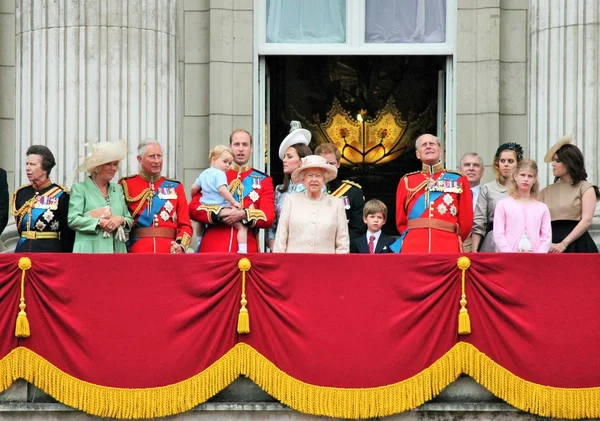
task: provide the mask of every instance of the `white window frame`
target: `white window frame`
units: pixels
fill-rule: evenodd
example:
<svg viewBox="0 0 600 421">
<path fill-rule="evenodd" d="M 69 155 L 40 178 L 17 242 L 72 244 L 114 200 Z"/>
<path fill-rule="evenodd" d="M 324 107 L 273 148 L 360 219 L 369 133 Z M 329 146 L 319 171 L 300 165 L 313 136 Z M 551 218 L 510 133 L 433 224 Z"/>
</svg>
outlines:
<svg viewBox="0 0 600 421">
<path fill-rule="evenodd" d="M 346 0 L 346 43 L 321 44 L 317 43 L 266 43 L 266 12 L 267 0 L 254 0 L 255 32 L 255 54 L 260 55 L 428 55 L 449 56 L 455 54 L 455 50 L 457 27 L 457 0 L 446 0 L 446 41 L 442 43 L 371 43 L 365 42 L 365 14 L 366 0 Z"/>
<path fill-rule="evenodd" d="M 457 168 L 457 159 L 455 134 L 456 120 L 456 79 L 453 74 L 456 67 L 457 1 L 458 0 L 446 0 L 446 41 L 442 43 L 365 43 L 365 12 L 366 0 L 346 0 L 346 43 L 323 44 L 315 43 L 306 44 L 300 43 L 266 43 L 266 10 L 267 0 L 254 0 L 254 50 L 253 71 L 254 79 L 253 96 L 254 100 L 253 115 L 253 137 L 261 141 L 254 144 L 254 163 L 264 159 L 266 152 L 263 140 L 269 134 L 265 132 L 264 108 L 265 104 L 265 81 L 266 64 L 264 56 L 273 55 L 391 55 L 399 56 L 408 55 L 425 55 L 446 56 L 445 77 L 446 98 L 445 102 L 446 124 L 445 140 L 446 164 L 447 168 Z M 438 120 L 438 131 L 441 124 Z"/>
</svg>

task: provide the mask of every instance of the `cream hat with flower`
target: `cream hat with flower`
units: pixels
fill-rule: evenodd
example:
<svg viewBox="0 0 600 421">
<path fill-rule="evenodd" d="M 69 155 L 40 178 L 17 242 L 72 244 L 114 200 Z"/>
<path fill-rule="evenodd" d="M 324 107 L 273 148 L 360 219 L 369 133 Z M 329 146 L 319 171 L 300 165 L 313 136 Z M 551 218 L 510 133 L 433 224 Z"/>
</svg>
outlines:
<svg viewBox="0 0 600 421">
<path fill-rule="evenodd" d="M 286 150 L 291 146 L 298 144 L 303 144 L 308 145 L 311 139 L 311 134 L 308 130 L 301 128 L 301 123 L 297 121 L 291 121 L 290 126 L 290 132 L 284 139 L 280 145 L 279 152 L 279 156 L 282 161 L 285 155 Z"/>
<path fill-rule="evenodd" d="M 304 171 L 310 169 L 315 168 L 319 168 L 324 170 L 325 183 L 329 182 L 337 177 L 337 168 L 327 163 L 326 159 L 321 156 L 317 155 L 309 155 L 301 159 L 301 166 L 292 173 L 292 182 L 296 185 L 301 184 L 304 176 Z"/>
<path fill-rule="evenodd" d="M 115 142 L 110 142 L 104 141 L 96 143 L 90 142 L 84 145 L 92 147 L 92 152 L 88 154 L 82 164 L 77 169 L 78 172 L 87 172 L 96 167 L 110 162 L 123 160 L 127 155 L 127 142 L 122 139 Z"/>
</svg>

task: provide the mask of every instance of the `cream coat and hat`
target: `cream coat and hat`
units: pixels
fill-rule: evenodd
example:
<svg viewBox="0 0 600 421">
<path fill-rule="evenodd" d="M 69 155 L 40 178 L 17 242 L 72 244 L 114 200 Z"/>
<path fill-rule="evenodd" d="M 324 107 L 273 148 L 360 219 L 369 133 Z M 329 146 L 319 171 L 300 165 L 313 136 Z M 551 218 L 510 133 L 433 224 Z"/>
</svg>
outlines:
<svg viewBox="0 0 600 421">
<path fill-rule="evenodd" d="M 301 184 L 304 176 L 304 171 L 309 169 L 318 168 L 324 171 L 325 184 L 337 177 L 337 168 L 332 165 L 328 164 L 325 158 L 321 156 L 317 155 L 309 155 L 301 159 L 301 166 L 292 173 L 292 182 L 296 185 Z"/>
<path fill-rule="evenodd" d="M 87 155 L 83 163 L 77 169 L 78 172 L 87 172 L 96 167 L 110 162 L 123 160 L 127 155 L 127 142 L 122 139 L 115 142 L 110 142 L 104 141 L 96 143 L 89 142 L 86 146 L 91 145 L 92 149 L 91 153 Z"/>
<path fill-rule="evenodd" d="M 303 144 L 308 145 L 311 139 L 311 134 L 308 130 L 301 128 L 301 123 L 297 121 L 291 121 L 290 126 L 290 132 L 284 139 L 280 145 L 279 152 L 279 157 L 282 161 L 284 159 L 285 153 L 288 148 L 296 144 Z"/>
</svg>

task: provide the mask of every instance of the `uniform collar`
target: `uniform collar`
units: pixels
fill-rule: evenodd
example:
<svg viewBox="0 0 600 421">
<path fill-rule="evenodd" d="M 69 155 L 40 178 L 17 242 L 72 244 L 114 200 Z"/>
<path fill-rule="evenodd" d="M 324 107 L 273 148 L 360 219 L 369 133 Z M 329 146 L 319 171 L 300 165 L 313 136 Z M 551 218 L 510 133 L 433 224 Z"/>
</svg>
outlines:
<svg viewBox="0 0 600 421">
<path fill-rule="evenodd" d="M 336 178 L 328 183 L 327 186 L 330 193 L 336 190 L 341 186 L 342 182 L 339 178 Z"/>
<path fill-rule="evenodd" d="M 423 163 L 422 166 L 422 172 L 426 173 L 427 174 L 435 174 L 444 170 L 444 165 L 441 161 L 436 164 L 432 166 Z"/>
<path fill-rule="evenodd" d="M 40 184 L 37 184 L 32 182 L 32 185 L 35 190 L 40 191 L 45 189 L 51 186 L 52 184 L 52 182 L 49 178 Z"/>
<path fill-rule="evenodd" d="M 139 176 L 146 181 L 151 182 L 155 182 L 159 180 L 162 176 L 161 174 L 154 176 L 147 174 L 143 171 L 140 171 Z"/>
<path fill-rule="evenodd" d="M 251 164 L 245 164 L 241 166 L 235 163 L 231 163 L 230 168 L 230 170 L 232 170 L 236 172 L 241 173 L 251 170 L 253 168 L 249 165 Z"/>
</svg>

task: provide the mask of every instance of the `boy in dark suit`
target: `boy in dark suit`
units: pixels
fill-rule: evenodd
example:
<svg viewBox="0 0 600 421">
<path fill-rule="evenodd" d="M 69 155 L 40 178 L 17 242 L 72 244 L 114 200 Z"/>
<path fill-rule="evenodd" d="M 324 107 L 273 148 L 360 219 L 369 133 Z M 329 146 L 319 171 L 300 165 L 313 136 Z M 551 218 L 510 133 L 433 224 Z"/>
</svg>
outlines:
<svg viewBox="0 0 600 421">
<path fill-rule="evenodd" d="M 394 238 L 383 234 L 381 230 L 387 219 L 387 208 L 385 204 L 377 199 L 367 201 L 363 209 L 363 220 L 367 226 L 367 231 L 365 235 L 362 235 L 351 242 L 350 253 L 367 253 L 371 254 L 378 253 L 388 253 L 393 252 L 388 248 L 395 240 Z"/>
</svg>

